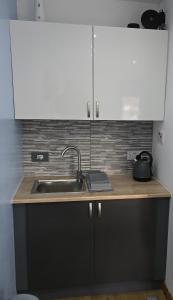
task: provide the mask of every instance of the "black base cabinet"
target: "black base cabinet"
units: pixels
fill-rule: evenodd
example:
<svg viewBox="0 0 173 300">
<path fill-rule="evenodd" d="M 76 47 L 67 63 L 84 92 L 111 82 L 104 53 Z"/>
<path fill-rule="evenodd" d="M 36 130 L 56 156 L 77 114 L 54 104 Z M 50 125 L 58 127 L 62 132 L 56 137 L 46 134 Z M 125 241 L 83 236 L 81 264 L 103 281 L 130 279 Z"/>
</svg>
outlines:
<svg viewBox="0 0 173 300">
<path fill-rule="evenodd" d="M 102 211 L 100 218 L 96 218 L 95 223 L 95 279 L 97 283 L 121 282 L 163 280 L 165 276 L 166 250 L 167 246 L 168 206 L 169 201 L 161 199 L 155 200 L 145 199 L 143 200 L 128 200 L 106 201 L 101 203 Z"/>
<path fill-rule="evenodd" d="M 65 296 L 85 294 L 102 291 L 99 287 L 105 287 L 105 292 L 121 291 L 121 287 L 126 287 L 126 290 L 140 289 L 141 283 L 151 288 L 155 286 L 165 279 L 165 275 L 169 206 L 169 199 L 135 199 L 133 200 L 119 200 L 88 202 L 74 202 L 16 205 L 14 207 L 15 243 L 17 287 L 18 292 L 26 291 L 33 292 L 37 295 L 47 295 L 53 293 L 55 295 Z"/>
<path fill-rule="evenodd" d="M 79 286 L 88 285 L 92 284 L 93 268 L 93 232 L 92 227 L 93 219 L 88 217 L 88 202 L 75 202 L 73 203 L 32 204 L 21 206 L 14 206 L 15 231 L 16 249 L 16 260 L 17 270 L 21 268 L 25 274 L 26 281 L 22 287 L 23 279 L 23 272 L 17 273 L 17 279 L 18 289 L 23 290 L 51 290 Z M 24 250 L 23 266 L 18 267 L 21 263 L 21 252 L 18 256 L 18 248 L 22 245 Z M 20 232 L 21 226 L 25 228 L 25 232 Z M 22 224 L 18 223 L 20 219 Z M 24 226 L 22 222 L 25 221 Z"/>
</svg>

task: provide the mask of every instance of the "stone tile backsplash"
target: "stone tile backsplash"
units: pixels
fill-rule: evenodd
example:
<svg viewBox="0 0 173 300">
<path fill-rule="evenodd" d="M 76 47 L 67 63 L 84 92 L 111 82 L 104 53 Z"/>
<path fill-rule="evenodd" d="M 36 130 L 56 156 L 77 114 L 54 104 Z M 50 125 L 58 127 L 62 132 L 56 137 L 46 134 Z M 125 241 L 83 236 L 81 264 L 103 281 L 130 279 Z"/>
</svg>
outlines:
<svg viewBox="0 0 173 300">
<path fill-rule="evenodd" d="M 153 122 L 123 121 L 80 121 L 34 120 L 22 120 L 23 134 L 23 148 L 24 172 L 26 176 L 35 175 L 73 175 L 77 168 L 77 160 L 76 155 L 73 151 L 68 153 L 62 160 L 61 153 L 65 146 L 69 144 L 76 145 L 81 150 L 82 160 L 82 169 L 86 170 L 91 168 L 105 170 L 108 174 L 121 173 L 130 170 L 132 167 L 132 163 L 127 161 L 127 151 L 132 150 L 143 150 L 152 151 L 152 134 Z M 49 151 L 49 162 L 31 162 L 31 151 Z"/>
<path fill-rule="evenodd" d="M 110 121 L 97 121 L 92 123 L 91 130 L 91 164 L 92 168 L 105 170 L 108 174 L 121 173 L 126 171 L 132 169 L 132 162 L 127 161 L 127 151 L 136 150 L 146 150 L 150 152 L 152 151 L 152 129 L 153 125 L 152 122 L 140 122 Z"/>
</svg>

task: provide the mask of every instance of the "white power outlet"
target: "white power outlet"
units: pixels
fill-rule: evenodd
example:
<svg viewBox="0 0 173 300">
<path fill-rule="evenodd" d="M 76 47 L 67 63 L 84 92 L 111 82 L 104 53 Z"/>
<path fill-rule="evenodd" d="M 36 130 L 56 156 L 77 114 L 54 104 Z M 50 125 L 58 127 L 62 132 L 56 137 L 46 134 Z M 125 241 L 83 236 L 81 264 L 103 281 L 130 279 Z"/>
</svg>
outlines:
<svg viewBox="0 0 173 300">
<path fill-rule="evenodd" d="M 142 150 L 135 150 L 131 151 L 127 151 L 127 160 L 130 161 L 134 160 L 136 157 L 141 151 Z"/>
<path fill-rule="evenodd" d="M 165 138 L 165 132 L 162 128 L 161 131 L 160 129 L 158 133 L 159 139 L 160 144 L 164 144 Z"/>
</svg>

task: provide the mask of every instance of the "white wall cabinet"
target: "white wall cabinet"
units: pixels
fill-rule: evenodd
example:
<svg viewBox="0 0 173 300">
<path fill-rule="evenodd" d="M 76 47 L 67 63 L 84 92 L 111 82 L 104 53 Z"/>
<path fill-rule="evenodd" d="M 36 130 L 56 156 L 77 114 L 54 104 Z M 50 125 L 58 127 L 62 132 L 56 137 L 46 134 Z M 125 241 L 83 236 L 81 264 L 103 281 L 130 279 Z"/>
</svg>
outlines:
<svg viewBox="0 0 173 300">
<path fill-rule="evenodd" d="M 109 27 L 94 27 L 94 91 L 95 107 L 99 110 L 98 117 L 101 120 L 162 120 L 164 116 L 165 85 L 166 77 L 167 47 L 167 43 L 168 35 L 167 31 L 145 30 Z"/>
<path fill-rule="evenodd" d="M 90 119 L 103 120 L 162 120 L 164 116 L 165 84 L 166 80 L 167 45 L 168 33 L 164 31 L 108 27 L 96 26 L 92 30 L 92 26 L 52 23 L 17 21 L 11 21 L 11 34 L 12 56 L 14 91 L 15 115 L 16 119 L 71 119 L 86 120 Z"/>
<path fill-rule="evenodd" d="M 88 113 L 87 109 L 91 109 L 92 103 L 92 26 L 53 23 L 20 21 L 11 21 L 11 36 L 12 58 L 13 72 L 14 92 L 15 114 L 16 119 L 82 119 L 80 120 L 90 119 L 92 115 Z"/>
</svg>

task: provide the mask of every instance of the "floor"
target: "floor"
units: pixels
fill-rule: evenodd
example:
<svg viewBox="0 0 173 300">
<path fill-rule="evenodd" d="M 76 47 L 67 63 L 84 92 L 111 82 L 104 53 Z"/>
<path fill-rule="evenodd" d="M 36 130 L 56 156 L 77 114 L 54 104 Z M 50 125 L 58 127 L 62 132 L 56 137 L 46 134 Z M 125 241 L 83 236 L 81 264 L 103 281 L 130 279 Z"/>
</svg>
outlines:
<svg viewBox="0 0 173 300">
<path fill-rule="evenodd" d="M 81 297 L 67 298 L 63 299 L 63 298 L 57 300 L 166 300 L 165 296 L 162 290 L 158 290 L 156 291 L 152 291 L 142 292 L 123 294 L 113 294 L 107 295 L 89 296 Z"/>
</svg>

